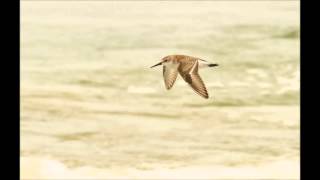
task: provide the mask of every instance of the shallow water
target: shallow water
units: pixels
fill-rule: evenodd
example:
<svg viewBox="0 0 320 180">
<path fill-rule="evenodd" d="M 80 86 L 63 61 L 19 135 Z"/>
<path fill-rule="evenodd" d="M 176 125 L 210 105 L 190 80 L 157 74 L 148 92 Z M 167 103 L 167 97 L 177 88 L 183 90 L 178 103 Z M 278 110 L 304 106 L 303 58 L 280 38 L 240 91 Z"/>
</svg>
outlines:
<svg viewBox="0 0 320 180">
<path fill-rule="evenodd" d="M 44 2 L 21 2 L 21 157 L 39 157 L 55 159 L 71 169 L 85 167 L 104 169 L 132 169 L 150 173 L 165 168 L 172 169 L 210 167 L 240 168 L 246 166 L 267 166 L 266 175 L 273 170 L 266 164 L 281 161 L 290 161 L 294 167 L 298 167 L 299 152 L 299 117 L 300 68 L 299 59 L 299 2 L 164 2 L 155 2 Z M 194 93 L 180 76 L 171 91 L 165 90 L 162 77 L 162 69 L 149 68 L 167 54 L 186 54 L 196 56 L 221 65 L 212 69 L 201 69 L 200 73 L 207 86 L 210 97 L 207 101 Z M 292 174 L 282 174 L 281 177 L 293 177 Z M 243 170 L 254 174 L 255 169 Z M 294 177 L 298 177 L 298 173 L 294 172 Z"/>
</svg>

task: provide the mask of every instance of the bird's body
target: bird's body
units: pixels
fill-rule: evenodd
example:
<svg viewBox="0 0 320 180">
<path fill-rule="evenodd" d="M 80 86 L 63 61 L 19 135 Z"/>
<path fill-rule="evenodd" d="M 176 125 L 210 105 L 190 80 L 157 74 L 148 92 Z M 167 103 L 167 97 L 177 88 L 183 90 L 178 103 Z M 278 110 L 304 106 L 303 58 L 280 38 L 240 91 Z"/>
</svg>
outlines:
<svg viewBox="0 0 320 180">
<path fill-rule="evenodd" d="M 163 65 L 163 76 L 165 84 L 165 85 L 168 90 L 171 89 L 177 77 L 178 72 L 184 80 L 191 86 L 193 90 L 201 96 L 205 98 L 209 98 L 205 85 L 202 80 L 198 73 L 198 69 L 200 68 L 207 67 L 213 67 L 218 65 L 209 63 L 206 61 L 195 57 L 183 55 L 171 55 L 164 57 L 161 62 L 151 67 L 154 67 L 158 65 Z"/>
</svg>

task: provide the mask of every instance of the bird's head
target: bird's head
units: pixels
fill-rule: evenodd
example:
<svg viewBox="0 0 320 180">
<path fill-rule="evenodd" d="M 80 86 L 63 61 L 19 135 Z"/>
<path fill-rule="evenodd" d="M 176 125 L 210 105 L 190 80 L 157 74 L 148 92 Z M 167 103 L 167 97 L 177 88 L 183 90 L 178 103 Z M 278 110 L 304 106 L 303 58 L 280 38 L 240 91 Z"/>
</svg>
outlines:
<svg viewBox="0 0 320 180">
<path fill-rule="evenodd" d="M 165 64 L 169 62 L 169 57 L 167 56 L 165 57 L 160 60 L 162 61 L 150 67 L 151 68 L 161 65 Z"/>
</svg>

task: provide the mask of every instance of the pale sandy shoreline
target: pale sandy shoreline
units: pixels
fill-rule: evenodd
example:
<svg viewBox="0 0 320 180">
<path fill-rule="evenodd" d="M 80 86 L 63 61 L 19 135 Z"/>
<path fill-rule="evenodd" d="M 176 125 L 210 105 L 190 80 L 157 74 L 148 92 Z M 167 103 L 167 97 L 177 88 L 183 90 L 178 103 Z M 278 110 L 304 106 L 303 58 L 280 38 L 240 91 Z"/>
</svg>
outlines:
<svg viewBox="0 0 320 180">
<path fill-rule="evenodd" d="M 299 179 L 300 173 L 299 160 L 281 160 L 260 165 L 242 166 L 232 167 L 213 165 L 215 166 L 193 166 L 171 169 L 160 167 L 155 169 L 147 170 L 131 169 L 111 168 L 105 169 L 86 166 L 75 168 L 69 168 L 62 163 L 53 159 L 44 157 L 21 157 L 21 165 L 20 169 L 21 179 L 76 179 L 74 178 L 88 179 L 92 178 L 99 179 L 124 179 L 128 178 L 133 179 L 149 179 L 147 178 L 165 179 L 180 178 L 187 179 L 198 178 L 196 179 L 207 178 L 215 179 L 220 178 L 237 179 L 241 178 L 256 179 L 262 178 L 273 179 Z"/>
</svg>

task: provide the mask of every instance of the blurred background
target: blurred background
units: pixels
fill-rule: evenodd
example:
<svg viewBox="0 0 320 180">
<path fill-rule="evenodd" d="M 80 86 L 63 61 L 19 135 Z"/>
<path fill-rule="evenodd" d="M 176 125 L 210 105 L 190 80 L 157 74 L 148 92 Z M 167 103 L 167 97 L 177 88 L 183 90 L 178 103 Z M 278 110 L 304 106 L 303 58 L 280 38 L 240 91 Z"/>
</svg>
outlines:
<svg viewBox="0 0 320 180">
<path fill-rule="evenodd" d="M 299 1 L 218 1 L 214 2 L 125 1 L 120 2 L 106 1 L 21 1 L 21 139 L 22 177 L 53 177 L 57 174 L 66 179 L 67 174 L 58 173 L 56 166 L 49 166 L 44 159 L 51 159 L 63 166 L 64 170 L 84 172 L 88 170 L 78 170 L 83 167 L 104 171 L 103 177 L 173 177 L 179 172 L 181 178 L 192 177 L 228 177 L 299 178 L 300 80 L 300 42 Z M 210 96 L 208 100 L 201 98 L 179 76 L 173 88 L 169 92 L 165 89 L 161 68 L 149 69 L 163 57 L 172 54 L 183 54 L 198 57 L 220 65 L 216 68 L 201 69 L 200 74 L 206 84 Z M 275 167 L 269 163 L 277 163 Z"/>
</svg>

